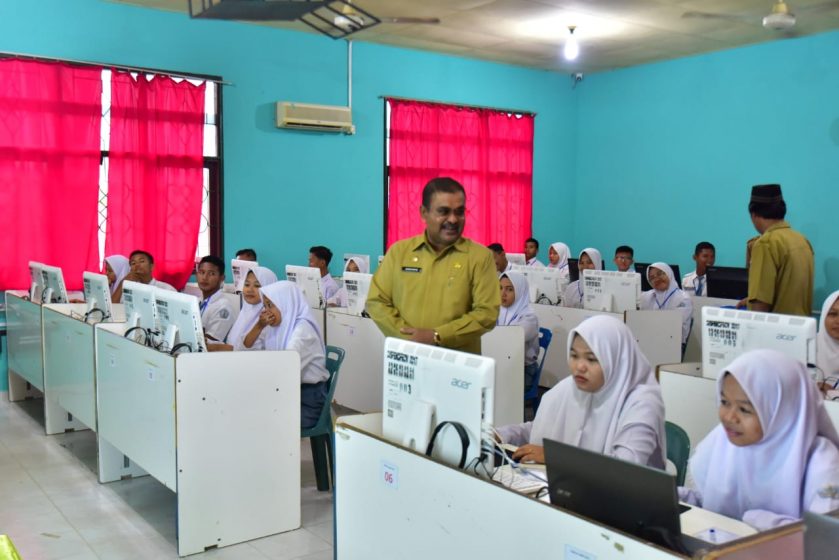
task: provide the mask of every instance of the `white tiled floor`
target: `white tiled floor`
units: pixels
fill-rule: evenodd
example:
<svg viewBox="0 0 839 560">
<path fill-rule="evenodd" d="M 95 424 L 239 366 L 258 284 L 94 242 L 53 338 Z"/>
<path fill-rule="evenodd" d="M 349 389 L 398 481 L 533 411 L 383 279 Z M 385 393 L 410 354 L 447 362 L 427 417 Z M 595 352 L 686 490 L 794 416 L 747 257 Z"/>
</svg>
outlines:
<svg viewBox="0 0 839 560">
<path fill-rule="evenodd" d="M 162 559 L 177 558 L 175 535 L 175 495 L 149 476 L 100 485 L 95 475 L 95 434 L 87 431 L 51 436 L 44 436 L 41 400 L 9 403 L 7 393 L 0 393 L 0 534 L 8 534 L 24 560 Z M 333 524 L 332 493 L 316 491 L 309 441 L 302 440 L 302 529 L 208 552 L 190 557 L 198 559 L 275 560 L 332 560 Z"/>
</svg>

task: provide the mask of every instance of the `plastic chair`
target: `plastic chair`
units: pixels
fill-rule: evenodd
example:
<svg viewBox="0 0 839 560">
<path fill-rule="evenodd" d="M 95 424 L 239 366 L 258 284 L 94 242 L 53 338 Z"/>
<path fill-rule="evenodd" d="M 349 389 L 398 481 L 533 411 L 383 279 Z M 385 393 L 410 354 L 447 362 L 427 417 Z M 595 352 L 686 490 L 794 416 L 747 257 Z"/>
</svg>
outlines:
<svg viewBox="0 0 839 560">
<path fill-rule="evenodd" d="M 683 486 L 685 481 L 691 446 L 688 434 L 678 425 L 666 420 L 665 424 L 667 457 L 669 461 L 673 462 L 677 470 L 677 486 Z"/>
<path fill-rule="evenodd" d="M 326 345 L 326 368 L 329 373 L 328 385 L 326 398 L 317 422 L 313 427 L 301 430 L 301 438 L 310 438 L 311 447 L 316 479 L 317 489 L 321 491 L 328 491 L 330 487 L 330 476 L 334 480 L 334 469 L 333 442 L 334 434 L 331 411 L 331 405 L 338 380 L 338 376 L 341 364 L 345 356 L 345 350 L 339 347 Z"/>
<path fill-rule="evenodd" d="M 534 416 L 541 402 L 541 395 L 539 389 L 539 382 L 542 370 L 547 353 L 548 348 L 552 339 L 552 331 L 545 328 L 539 328 L 539 344 L 541 351 L 541 356 L 536 373 L 533 378 L 531 385 L 525 389 L 524 400 L 525 398 L 525 405 L 530 402 L 533 410 Z"/>
</svg>

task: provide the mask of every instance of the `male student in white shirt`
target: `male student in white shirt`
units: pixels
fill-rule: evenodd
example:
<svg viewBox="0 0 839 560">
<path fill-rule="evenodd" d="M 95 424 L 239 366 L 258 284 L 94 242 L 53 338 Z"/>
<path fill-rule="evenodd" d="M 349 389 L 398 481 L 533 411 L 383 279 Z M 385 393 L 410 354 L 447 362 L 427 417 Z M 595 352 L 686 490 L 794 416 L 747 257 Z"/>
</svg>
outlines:
<svg viewBox="0 0 839 560">
<path fill-rule="evenodd" d="M 493 243 L 487 246 L 492 252 L 495 263 L 496 269 L 499 274 L 512 270 L 512 265 L 507 258 L 503 246 L 499 243 Z"/>
<path fill-rule="evenodd" d="M 707 267 L 713 266 L 715 262 L 715 249 L 714 245 L 706 241 L 702 241 L 696 245 L 693 259 L 696 263 L 696 270 L 683 276 L 682 283 L 682 289 L 691 296 L 707 296 L 707 286 L 706 273 Z"/>
<path fill-rule="evenodd" d="M 541 267 L 544 268 L 544 264 L 536 258 L 539 250 L 539 242 L 534 238 L 529 238 L 525 241 L 524 250 L 527 266 Z"/>
<path fill-rule="evenodd" d="M 321 275 L 320 284 L 323 300 L 326 301 L 335 296 L 339 290 L 338 284 L 331 276 L 329 272 L 328 267 L 333 255 L 330 249 L 324 246 L 314 246 L 309 249 L 309 256 L 308 263 L 309 267 L 318 268 Z"/>
<path fill-rule="evenodd" d="M 257 261 L 257 254 L 255 250 L 251 248 L 244 248 L 237 251 L 235 255 L 235 259 L 240 260 L 255 262 Z"/>
<path fill-rule="evenodd" d="M 112 295 L 112 302 L 123 303 L 123 289 L 124 281 L 133 281 L 149 285 L 159 289 L 171 291 L 177 291 L 174 287 L 166 282 L 155 279 L 152 275 L 154 267 L 154 258 L 149 252 L 137 249 L 133 251 L 129 257 L 129 263 L 130 271 L 116 289 Z"/>
<path fill-rule="evenodd" d="M 199 306 L 205 334 L 208 339 L 220 342 L 224 342 L 235 320 L 235 316 L 232 304 L 229 299 L 224 296 L 222 288 L 224 281 L 224 263 L 221 258 L 208 254 L 201 259 L 196 271 L 197 284 L 202 293 L 202 297 Z"/>
</svg>

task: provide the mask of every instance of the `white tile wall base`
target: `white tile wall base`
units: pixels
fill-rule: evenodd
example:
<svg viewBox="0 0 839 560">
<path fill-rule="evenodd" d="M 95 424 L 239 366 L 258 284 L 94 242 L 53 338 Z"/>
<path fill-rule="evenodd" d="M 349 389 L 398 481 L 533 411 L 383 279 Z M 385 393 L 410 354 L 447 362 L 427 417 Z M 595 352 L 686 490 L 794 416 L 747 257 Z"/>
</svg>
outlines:
<svg viewBox="0 0 839 560">
<path fill-rule="evenodd" d="M 9 535 L 25 560 L 119 560 L 178 559 L 175 537 L 175 494 L 149 476 L 101 485 L 96 480 L 95 433 L 88 431 L 44 436 L 42 403 L 30 401 L 10 403 L 7 393 L 0 393 L 0 532 Z M 303 528 L 293 531 L 195 555 L 188 558 L 222 560 L 332 560 L 333 522 L 332 493 L 316 491 L 309 440 L 301 440 L 302 513 Z"/>
</svg>

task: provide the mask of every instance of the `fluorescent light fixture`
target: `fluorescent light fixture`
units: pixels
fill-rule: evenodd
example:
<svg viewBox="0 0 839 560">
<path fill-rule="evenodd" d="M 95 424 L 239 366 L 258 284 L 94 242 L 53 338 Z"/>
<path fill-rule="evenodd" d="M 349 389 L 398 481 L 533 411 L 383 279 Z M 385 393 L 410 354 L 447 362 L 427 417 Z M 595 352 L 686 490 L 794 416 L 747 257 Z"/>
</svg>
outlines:
<svg viewBox="0 0 839 560">
<path fill-rule="evenodd" d="M 573 26 L 569 26 L 569 35 L 565 43 L 563 51 L 564 56 L 566 60 L 573 61 L 578 57 L 579 53 L 579 45 L 575 36 L 574 37 L 575 26 L 571 25 Z"/>
</svg>

